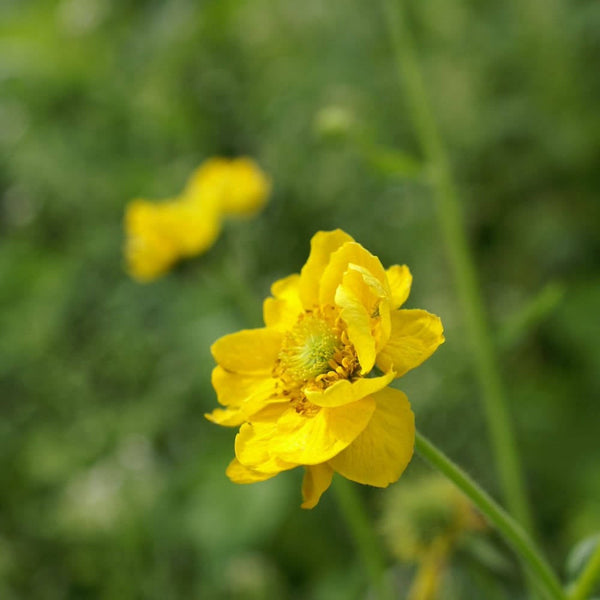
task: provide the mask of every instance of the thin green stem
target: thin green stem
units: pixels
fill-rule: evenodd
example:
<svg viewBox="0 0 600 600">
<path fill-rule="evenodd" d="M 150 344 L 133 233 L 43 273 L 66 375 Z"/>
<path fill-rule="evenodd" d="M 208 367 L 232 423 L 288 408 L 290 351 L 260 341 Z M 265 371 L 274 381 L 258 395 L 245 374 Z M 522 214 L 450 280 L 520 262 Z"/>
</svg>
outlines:
<svg viewBox="0 0 600 600">
<path fill-rule="evenodd" d="M 482 489 L 476 484 L 474 480 L 422 435 L 417 431 L 416 438 L 416 449 L 419 454 L 455 484 L 473 503 L 487 519 L 501 534 L 519 555 L 539 589 L 551 600 L 565 600 L 565 595 L 556 576 L 528 535 L 516 521 Z"/>
<path fill-rule="evenodd" d="M 474 261 L 468 245 L 458 195 L 445 149 L 433 115 L 417 59 L 411 32 L 407 24 L 401 0 L 382 0 L 411 118 L 423 153 L 428 163 L 436 201 L 439 220 L 450 262 L 453 268 L 457 290 L 473 352 L 477 374 L 482 393 L 486 417 L 496 464 L 507 504 L 510 510 L 529 531 L 533 529 L 531 515 L 526 495 L 514 437 L 504 395 L 491 336 L 478 283 Z"/>
<path fill-rule="evenodd" d="M 600 579 L 600 539 L 599 539 L 595 550 L 583 571 L 573 586 L 571 591 L 568 596 L 568 600 L 587 600 L 591 593 L 592 593 L 594 584 Z"/>
<path fill-rule="evenodd" d="M 368 517 L 367 511 L 355 484 L 339 476 L 335 476 L 332 486 L 340 509 L 350 531 L 373 586 L 377 592 L 379 600 L 393 600 L 394 596 L 385 574 L 386 567 L 379 540 Z"/>
</svg>

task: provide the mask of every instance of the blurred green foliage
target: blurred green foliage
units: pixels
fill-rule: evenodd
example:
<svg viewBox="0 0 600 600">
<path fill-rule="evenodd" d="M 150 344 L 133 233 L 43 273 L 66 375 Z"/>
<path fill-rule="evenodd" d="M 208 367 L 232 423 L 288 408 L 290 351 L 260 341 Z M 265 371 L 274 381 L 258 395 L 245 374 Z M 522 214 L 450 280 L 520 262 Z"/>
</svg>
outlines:
<svg viewBox="0 0 600 600">
<path fill-rule="evenodd" d="M 274 279 L 299 269 L 307 256 L 309 239 L 316 230 L 343 227 L 387 264 L 409 263 L 416 279 L 409 306 L 426 308 L 443 317 L 448 341 L 428 363 L 399 382 L 410 398 L 420 427 L 494 494 L 498 492 L 461 320 L 428 186 L 418 175 L 418 155 L 378 5 L 355 1 L 195 0 L 4 0 L 0 5 L 0 391 L 0 595 L 3 599 L 228 598 L 363 598 L 367 587 L 331 494 L 313 512 L 300 511 L 300 473 L 288 473 L 260 485 L 234 486 L 223 473 L 233 453 L 234 432 L 210 425 L 202 415 L 217 403 L 210 386 L 210 343 L 224 333 L 260 324 L 260 302 Z M 412 3 L 412 16 L 428 87 L 464 195 L 466 223 L 497 338 L 541 541 L 561 573 L 570 547 L 600 529 L 599 428 L 600 308 L 600 5 L 593 0 L 516 1 L 424 0 Z M 123 208 L 131 197 L 164 198 L 179 190 L 194 167 L 209 156 L 241 154 L 254 156 L 274 179 L 274 194 L 266 212 L 250 222 L 229 224 L 214 249 L 151 285 L 138 285 L 125 276 L 121 258 Z M 467 557 L 454 570 L 454 597 L 519 598 L 519 577 L 485 570 Z M 363 490 L 376 515 L 385 491 Z M 400 587 L 410 581 L 411 567 L 394 566 Z M 416 459 L 399 486 L 426 468 Z M 332 131 L 323 131 L 323 109 L 336 116 Z"/>
</svg>

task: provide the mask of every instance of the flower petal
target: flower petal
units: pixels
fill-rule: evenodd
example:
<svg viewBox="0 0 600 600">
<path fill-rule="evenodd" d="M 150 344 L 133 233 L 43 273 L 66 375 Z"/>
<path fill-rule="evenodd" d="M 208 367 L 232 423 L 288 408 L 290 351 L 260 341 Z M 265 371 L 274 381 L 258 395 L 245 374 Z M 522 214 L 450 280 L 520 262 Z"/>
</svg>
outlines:
<svg viewBox="0 0 600 600">
<path fill-rule="evenodd" d="M 215 342 L 211 348 L 211 352 L 217 363 L 227 370 L 236 373 L 271 373 L 280 349 L 282 337 L 281 333 L 267 328 L 244 330 L 224 336 Z"/>
<path fill-rule="evenodd" d="M 191 175 L 187 183 L 182 196 L 186 201 L 195 202 L 205 202 L 206 198 L 210 198 L 212 203 L 220 206 L 225 187 L 226 175 L 229 169 L 230 160 L 218 157 L 214 157 L 203 162 Z"/>
<path fill-rule="evenodd" d="M 243 404 L 245 400 L 256 394 L 259 394 L 266 398 L 275 392 L 277 381 L 273 378 L 261 375 L 233 373 L 224 369 L 223 367 L 218 366 L 213 369 L 211 380 L 213 386 L 216 392 L 219 403 L 225 406 L 239 407 Z"/>
<path fill-rule="evenodd" d="M 439 345 L 444 342 L 443 327 L 440 318 L 423 310 L 413 309 L 392 311 L 392 329 L 389 341 L 377 357 L 377 366 L 384 371 L 394 369 L 398 378 L 419 365 L 432 355 Z"/>
<path fill-rule="evenodd" d="M 380 282 L 383 286 L 387 286 L 387 282 L 385 272 L 378 258 L 369 252 L 363 246 L 353 241 L 344 244 L 331 254 L 328 264 L 322 274 L 319 290 L 319 304 L 322 305 L 334 304 L 336 289 L 342 282 L 344 274 L 349 268 L 350 265 L 362 268 Z"/>
<path fill-rule="evenodd" d="M 234 458 L 227 467 L 226 474 L 232 482 L 240 484 L 248 484 L 266 480 L 273 477 L 279 473 L 277 472 L 270 472 L 266 473 L 258 470 L 252 469 L 241 464 L 238 460 Z"/>
<path fill-rule="evenodd" d="M 327 490 L 331 483 L 334 470 L 326 463 L 321 464 L 315 465 L 305 467 L 305 472 L 302 487 L 303 502 L 301 507 L 307 509 L 315 508 L 322 494 Z"/>
<path fill-rule="evenodd" d="M 270 451 L 284 461 L 304 465 L 313 465 L 324 462 L 336 455 L 349 445 L 367 425 L 375 408 L 375 401 L 371 398 L 363 398 L 355 402 L 342 406 L 320 409 L 316 414 L 309 416 L 299 413 L 293 408 L 288 409 L 280 418 L 270 440 Z"/>
<path fill-rule="evenodd" d="M 217 208 L 207 201 L 200 203 L 181 200 L 173 203 L 169 223 L 169 232 L 183 256 L 193 256 L 203 253 L 214 244 L 221 231 L 221 216 Z"/>
<path fill-rule="evenodd" d="M 278 399 L 273 401 L 248 415 L 247 421 L 254 423 L 268 423 L 277 421 L 280 417 L 289 407 L 289 399 L 286 398 L 283 402 Z"/>
<path fill-rule="evenodd" d="M 272 420 L 276 420 L 282 411 L 270 407 L 275 404 L 281 403 L 281 398 L 279 394 L 277 380 L 267 376 L 259 376 L 231 373 L 218 366 L 213 369 L 212 378 L 212 383 L 217 393 L 219 402 L 229 409 L 225 411 L 218 409 L 204 416 L 210 420 L 218 424 L 230 426 L 257 419 L 263 420 L 273 415 Z M 284 404 L 288 404 L 287 399 Z"/>
<path fill-rule="evenodd" d="M 341 379 L 337 381 L 324 390 L 317 390 L 305 389 L 304 391 L 307 398 L 310 402 L 318 406 L 325 407 L 334 407 L 346 405 L 371 395 L 387 386 L 395 378 L 396 374 L 392 371 L 378 377 L 360 378 L 353 382 L 345 379 Z"/>
<path fill-rule="evenodd" d="M 386 487 L 399 478 L 412 458 L 414 447 L 415 430 L 414 417 L 407 398 L 403 392 L 392 388 L 387 388 L 374 395 L 376 409 L 366 428 L 347 448 L 328 461 L 330 465 L 343 476 L 353 481 L 378 487 Z"/>
<path fill-rule="evenodd" d="M 310 309 L 319 303 L 319 287 L 322 275 L 330 259 L 331 254 L 346 242 L 353 242 L 353 238 L 341 230 L 337 230 L 326 232 L 321 231 L 316 233 L 311 240 L 311 251 L 306 263 L 301 270 L 300 293 L 300 297 L 305 308 Z"/>
<path fill-rule="evenodd" d="M 299 291 L 300 275 L 294 274 L 279 280 L 272 285 L 271 290 L 274 297 L 270 297 L 265 300 L 263 306 L 263 313 L 265 325 L 283 332 L 292 328 L 296 323 L 303 308 L 299 295 Z"/>
<path fill-rule="evenodd" d="M 409 296 L 412 283 L 412 275 L 407 265 L 394 265 L 385 271 L 387 276 L 392 296 L 392 307 L 395 309 L 401 306 Z"/>
<path fill-rule="evenodd" d="M 349 293 L 347 289 L 339 285 L 336 295 L 336 304 L 341 307 L 340 315 L 346 326 L 348 337 L 356 352 L 363 373 L 369 373 L 375 362 L 376 355 L 375 340 L 372 334 L 371 329 L 370 317 L 365 308 L 357 299 L 353 294 Z"/>
<path fill-rule="evenodd" d="M 277 433 L 277 422 L 273 421 L 270 422 L 246 423 L 242 425 L 235 439 L 235 449 L 236 457 L 241 464 L 256 470 L 267 473 L 276 473 L 292 468 L 297 465 L 286 461 L 282 460 L 271 451 L 272 442 Z"/>
<path fill-rule="evenodd" d="M 245 157 L 241 157 L 230 161 L 227 185 L 227 193 L 223 195 L 221 210 L 228 215 L 250 216 L 255 214 L 263 208 L 268 198 L 271 188 L 271 181 L 252 159 Z"/>
<path fill-rule="evenodd" d="M 224 426 L 238 426 L 248 420 L 241 410 L 237 408 L 228 408 L 224 409 L 218 408 L 209 413 L 205 413 L 205 418 L 216 424 Z"/>
<path fill-rule="evenodd" d="M 266 462 L 270 459 L 269 445 L 271 437 L 276 433 L 276 422 L 254 424 L 248 423 L 242 425 L 235 439 L 235 451 L 237 459 L 244 465 L 255 467 Z"/>
<path fill-rule="evenodd" d="M 177 244 L 168 231 L 165 217 L 171 210 L 172 202 L 156 203 L 138 199 L 129 203 L 126 209 L 124 221 L 127 236 L 124 249 L 129 275 L 141 282 L 148 282 L 165 273 L 179 257 Z"/>
<path fill-rule="evenodd" d="M 340 314 L 346 325 L 348 336 L 354 346 L 364 374 L 370 372 L 375 362 L 376 353 L 387 343 L 391 331 L 390 312 L 391 296 L 388 289 L 366 269 L 351 263 L 343 276 L 342 283 L 337 289 L 335 295 L 335 303 L 341 309 Z"/>
<path fill-rule="evenodd" d="M 233 160 L 215 157 L 206 161 L 194 171 L 187 184 L 182 196 L 186 200 L 203 204 L 210 201 L 217 206 L 219 212 L 226 215 L 247 216 L 252 215 L 262 209 L 268 198 L 271 187 L 270 179 L 266 175 L 254 161 L 246 157 L 241 157 Z"/>
</svg>

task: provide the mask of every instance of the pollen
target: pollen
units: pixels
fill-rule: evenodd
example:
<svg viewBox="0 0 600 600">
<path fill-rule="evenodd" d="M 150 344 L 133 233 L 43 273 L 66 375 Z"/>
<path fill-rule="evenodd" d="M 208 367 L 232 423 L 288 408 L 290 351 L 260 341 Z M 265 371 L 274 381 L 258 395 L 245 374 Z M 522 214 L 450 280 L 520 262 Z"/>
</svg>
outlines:
<svg viewBox="0 0 600 600">
<path fill-rule="evenodd" d="M 331 305 L 308 310 L 301 315 L 295 325 L 285 336 L 272 375 L 279 380 L 279 392 L 283 397 L 287 398 L 298 413 L 310 417 L 318 413 L 318 408 L 308 401 L 304 393 L 306 389 L 322 390 L 341 379 L 355 380 L 360 374 L 360 367 L 355 350 L 348 337 L 345 325 L 341 319 L 336 308 Z"/>
<path fill-rule="evenodd" d="M 311 312 L 307 312 L 300 317 L 296 325 L 285 337 L 279 356 L 279 367 L 282 377 L 291 382 L 302 383 L 307 382 L 331 370 L 331 364 L 336 354 L 342 348 L 342 342 L 334 328 L 327 320 Z"/>
</svg>

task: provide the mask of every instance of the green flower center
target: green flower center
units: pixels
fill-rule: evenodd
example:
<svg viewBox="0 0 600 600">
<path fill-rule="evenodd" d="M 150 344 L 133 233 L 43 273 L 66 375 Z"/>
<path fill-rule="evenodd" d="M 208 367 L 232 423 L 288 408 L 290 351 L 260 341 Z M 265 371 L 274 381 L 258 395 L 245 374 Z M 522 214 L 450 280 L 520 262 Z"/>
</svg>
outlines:
<svg viewBox="0 0 600 600">
<path fill-rule="evenodd" d="M 310 313 L 306 313 L 286 336 L 279 355 L 280 369 L 286 378 L 299 382 L 306 382 L 326 373 L 332 369 L 331 362 L 336 354 L 342 347 L 342 342 L 327 321 Z"/>
</svg>

